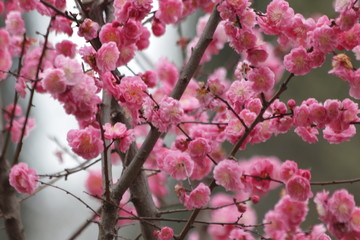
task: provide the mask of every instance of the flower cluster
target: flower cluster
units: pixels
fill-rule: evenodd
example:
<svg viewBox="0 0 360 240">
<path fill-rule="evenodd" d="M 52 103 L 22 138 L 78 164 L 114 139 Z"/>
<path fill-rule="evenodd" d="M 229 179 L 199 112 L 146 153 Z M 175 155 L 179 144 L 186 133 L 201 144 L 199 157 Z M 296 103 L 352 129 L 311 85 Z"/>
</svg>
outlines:
<svg viewBox="0 0 360 240">
<path fill-rule="evenodd" d="M 9 181 L 10 185 L 14 187 L 19 193 L 23 193 L 30 194 L 34 193 L 34 191 L 37 185 L 38 178 L 37 174 L 35 170 L 27 167 L 29 166 L 25 163 L 18 163 L 11 168 L 9 175 Z"/>
<path fill-rule="evenodd" d="M 356 238 L 355 239 L 360 237 L 360 226 L 359 222 L 360 216 L 360 208 L 356 206 L 353 195 L 349 194 L 347 190 L 343 189 L 334 192 L 330 198 L 328 191 L 325 191 L 317 193 L 314 200 L 319 216 L 320 220 L 327 224 L 327 228 L 332 235 L 339 239 Z"/>
<path fill-rule="evenodd" d="M 87 127 L 83 129 L 77 130 L 70 130 L 67 135 L 67 140 L 69 145 L 75 153 L 87 160 L 89 160 L 98 156 L 104 149 L 103 142 L 101 138 L 100 130 L 90 125 L 90 126 Z"/>
</svg>

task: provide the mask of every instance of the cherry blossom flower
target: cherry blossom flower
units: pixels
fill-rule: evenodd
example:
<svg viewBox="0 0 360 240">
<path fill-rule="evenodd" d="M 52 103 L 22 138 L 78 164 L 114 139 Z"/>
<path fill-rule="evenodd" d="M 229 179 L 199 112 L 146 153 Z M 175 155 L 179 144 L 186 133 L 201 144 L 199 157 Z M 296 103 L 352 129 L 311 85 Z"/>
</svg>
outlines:
<svg viewBox="0 0 360 240">
<path fill-rule="evenodd" d="M 102 195 L 103 190 L 102 189 L 102 174 L 101 170 L 90 170 L 88 175 L 85 181 L 85 186 L 87 190 L 90 194 L 95 195 L 99 197 L 103 196 Z"/>
<path fill-rule="evenodd" d="M 20 11 L 12 11 L 7 14 L 5 22 L 6 26 L 6 29 L 10 34 L 15 35 L 21 35 L 25 33 L 25 24 Z"/>
<path fill-rule="evenodd" d="M 91 40 L 97 37 L 98 32 L 100 28 L 98 23 L 91 20 L 92 19 L 86 18 L 84 20 L 79 27 L 78 35 L 85 38 L 85 40 Z"/>
<path fill-rule="evenodd" d="M 67 83 L 66 85 L 65 73 L 61 70 L 63 69 L 55 69 L 48 68 L 42 73 L 43 77 L 42 84 L 45 90 L 52 94 L 58 94 L 63 93 L 66 89 Z"/>
<path fill-rule="evenodd" d="M 286 69 L 287 70 L 295 75 L 304 75 L 310 72 L 311 68 L 310 60 L 308 54 L 304 48 L 303 47 L 299 47 L 297 48 L 293 48 L 289 54 L 284 57 L 284 65 Z"/>
<path fill-rule="evenodd" d="M 14 187 L 19 193 L 33 194 L 35 189 L 37 185 L 38 178 L 37 174 L 35 170 L 31 168 L 28 168 L 28 164 L 22 162 L 13 166 L 10 171 L 9 176 L 9 181 L 10 185 Z"/>
<path fill-rule="evenodd" d="M 162 229 L 159 231 L 155 231 L 154 234 L 157 239 L 162 240 L 171 240 L 174 234 L 173 229 L 169 227 L 165 226 L 167 227 L 160 228 Z"/>
<path fill-rule="evenodd" d="M 289 179 L 286 183 L 286 190 L 290 197 L 294 200 L 303 202 L 313 196 L 313 194 L 311 190 L 309 179 L 307 179 L 304 177 L 297 175 L 295 175 Z"/>
<path fill-rule="evenodd" d="M 347 190 L 343 189 L 339 190 L 337 190 L 329 200 L 328 205 L 329 210 L 335 217 L 338 221 L 342 222 L 346 222 L 350 220 L 353 211 L 355 206 L 355 202 L 354 197 L 350 194 L 349 194 Z"/>
<path fill-rule="evenodd" d="M 159 161 L 158 163 L 159 167 L 172 177 L 176 179 L 177 180 L 184 180 L 191 176 L 192 173 L 194 168 L 194 162 L 193 162 L 188 154 L 178 151 L 169 151 L 164 157 L 162 161 L 163 161 L 163 163 L 159 165 Z"/>
<path fill-rule="evenodd" d="M 109 42 L 102 44 L 101 48 L 97 51 L 96 58 L 96 62 L 98 69 L 102 72 L 111 71 L 115 70 L 117 66 L 117 62 L 120 55 L 120 53 L 117 47 L 115 42 Z"/>
<path fill-rule="evenodd" d="M 214 173 L 214 179 L 216 180 L 216 184 L 223 186 L 227 191 L 238 191 L 243 188 L 242 187 L 241 179 L 242 175 L 242 170 L 238 163 L 232 160 L 227 159 L 223 160 L 219 163 L 219 164 L 215 166 L 213 173 Z"/>
<path fill-rule="evenodd" d="M 185 203 L 185 207 L 189 210 L 191 210 L 195 208 L 199 208 L 203 207 L 209 202 L 210 198 L 210 192 L 211 194 L 209 187 L 204 184 L 205 183 L 200 183 L 195 189 L 191 191 L 187 200 Z"/>
<path fill-rule="evenodd" d="M 125 124 L 118 122 L 113 125 L 113 127 L 110 123 L 106 123 L 104 126 L 104 137 L 109 140 L 113 139 L 117 139 L 125 137 L 125 133 L 127 129 L 125 125 Z"/>
<path fill-rule="evenodd" d="M 101 139 L 100 130 L 93 127 L 94 126 L 89 126 L 85 128 L 78 130 L 70 130 L 67 135 L 67 140 L 69 144 L 69 145 L 75 153 L 87 160 L 89 160 L 96 157 L 102 152 L 104 147 Z"/>
</svg>

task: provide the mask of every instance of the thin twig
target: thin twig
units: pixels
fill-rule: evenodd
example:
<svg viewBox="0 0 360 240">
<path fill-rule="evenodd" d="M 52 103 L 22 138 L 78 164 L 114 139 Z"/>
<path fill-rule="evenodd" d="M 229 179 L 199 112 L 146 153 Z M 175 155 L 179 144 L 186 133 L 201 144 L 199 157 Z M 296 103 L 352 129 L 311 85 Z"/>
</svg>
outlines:
<svg viewBox="0 0 360 240">
<path fill-rule="evenodd" d="M 90 209 L 95 215 L 96 213 L 96 216 L 99 216 L 99 214 L 85 202 L 81 199 L 72 193 L 62 188 L 55 185 L 52 185 L 52 184 L 41 181 L 37 181 L 40 183 L 45 185 L 50 186 L 54 188 L 58 189 L 70 195 L 79 201 L 86 206 L 86 208 Z"/>
</svg>

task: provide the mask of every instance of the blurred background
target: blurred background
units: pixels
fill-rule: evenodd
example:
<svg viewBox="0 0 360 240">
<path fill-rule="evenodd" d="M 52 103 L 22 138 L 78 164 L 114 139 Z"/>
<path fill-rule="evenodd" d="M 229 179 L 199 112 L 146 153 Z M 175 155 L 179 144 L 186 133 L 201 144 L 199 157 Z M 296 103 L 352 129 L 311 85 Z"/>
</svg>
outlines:
<svg viewBox="0 0 360 240">
<path fill-rule="evenodd" d="M 289 159 L 297 162 L 300 168 L 311 169 L 313 181 L 339 180 L 356 178 L 360 177 L 360 135 L 353 137 L 351 141 L 335 145 L 324 141 L 320 135 L 319 142 L 315 144 L 309 144 L 304 142 L 291 130 L 288 134 L 272 137 L 268 142 L 255 145 L 249 145 L 246 150 L 239 152 L 237 158 L 249 158 L 255 155 L 276 156 L 282 161 Z M 91 218 L 92 214 L 85 206 L 76 199 L 57 189 L 49 187 L 24 201 L 22 207 L 26 238 L 30 240 L 67 239 L 84 223 Z M 47 95 L 36 94 L 32 114 L 36 119 L 36 127 L 24 144 L 25 148 L 21 156 L 21 160 L 29 163 L 30 167 L 35 168 L 39 174 L 50 174 L 78 164 L 69 157 L 64 155 L 64 162 L 60 164 L 54 153 L 61 148 L 49 138 L 55 137 L 66 147 L 66 137 L 67 131 L 78 127 L 74 117 L 66 115 L 60 104 Z M 348 97 L 349 84 L 327 73 L 331 68 L 331 56 L 327 56 L 327 61 L 322 68 L 313 70 L 307 75 L 293 78 L 290 83 L 286 92 L 280 98 L 286 102 L 289 98 L 293 98 L 299 103 L 308 98 L 313 97 L 322 102 L 327 99 L 343 99 Z M 151 61 L 155 62 L 162 56 L 166 56 L 180 67 L 182 62 L 181 51 L 175 44 L 179 36 L 178 30 L 175 26 L 167 29 L 167 34 L 160 38 L 152 39 L 155 43 L 150 50 L 144 53 Z M 299 1 L 289 0 L 290 6 L 294 8 L 295 12 L 301 13 L 306 17 L 312 17 L 316 14 L 326 14 L 331 18 L 337 17 L 329 1 L 321 1 L 305 0 Z M 55 184 L 74 194 L 86 202 L 96 210 L 99 204 L 85 193 L 84 183 L 87 173 L 83 171 L 69 177 L 66 181 L 62 179 Z M 280 188 L 269 193 L 256 207 L 258 222 L 262 221 L 265 212 L 273 208 L 279 198 Z M 42 33 L 46 32 L 46 25 L 42 26 L 40 23 L 49 21 L 33 13 L 28 13 L 25 18 L 30 36 L 39 38 L 34 31 Z M 211 62 L 206 64 L 205 69 L 211 72 L 228 58 L 236 57 L 233 51 L 227 47 Z M 360 205 L 360 183 L 333 186 L 325 186 L 330 191 L 342 188 L 348 189 L 355 197 L 358 206 Z M 0 88 L 2 101 L 7 105 L 11 103 L 14 93 L 8 89 L 14 82 L 13 78 L 9 83 L 1 83 Z M 194 22 L 200 14 L 187 19 L 187 23 L 181 25 L 184 36 L 191 38 L 195 35 L 195 26 Z M 307 229 L 315 223 L 319 223 L 313 202 L 310 202 L 310 210 L 306 221 L 303 225 L 303 229 Z M 91 224 L 78 239 L 97 239 L 97 225 Z M 133 232 L 132 240 L 139 232 L 136 226 L 130 226 L 121 230 L 119 235 L 130 236 Z M 270 1 L 256 0 L 252 2 L 255 9 L 265 12 L 266 6 Z M 3 225 L 0 220 L 0 239 L 7 239 L 4 234 Z M 181 224 L 170 224 L 177 233 L 181 230 Z M 139 65 L 135 62 L 129 66 L 136 71 L 140 71 Z M 314 193 L 321 191 L 322 187 L 314 186 L 312 189 Z M 353 62 L 356 68 L 360 66 L 357 62 Z M 152 68 L 145 62 L 145 67 Z M 141 57 L 137 61 L 143 61 Z M 287 76 L 285 72 L 283 79 Z"/>
</svg>

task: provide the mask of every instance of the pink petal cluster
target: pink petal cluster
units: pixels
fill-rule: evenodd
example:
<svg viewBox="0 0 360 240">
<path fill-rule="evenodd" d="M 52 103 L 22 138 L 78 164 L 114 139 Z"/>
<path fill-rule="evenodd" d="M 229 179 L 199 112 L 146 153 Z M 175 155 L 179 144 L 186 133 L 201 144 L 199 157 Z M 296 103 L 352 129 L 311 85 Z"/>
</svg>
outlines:
<svg viewBox="0 0 360 240">
<path fill-rule="evenodd" d="M 113 125 L 109 124 L 111 123 L 106 123 L 103 127 L 105 132 L 104 133 L 104 137 L 109 140 L 116 139 L 120 139 L 126 136 L 126 133 L 127 129 L 125 124 L 118 122 Z"/>
<path fill-rule="evenodd" d="M 188 144 L 188 149 L 190 157 L 196 161 L 196 160 L 200 160 L 202 159 L 213 150 L 208 140 L 204 138 L 200 137 L 193 140 Z"/>
<path fill-rule="evenodd" d="M 25 33 L 25 24 L 20 11 L 12 11 L 7 14 L 5 22 L 6 26 L 6 30 L 11 34 L 14 35 L 21 35 Z"/>
<path fill-rule="evenodd" d="M 79 27 L 78 35 L 85 38 L 85 40 L 91 40 L 97 37 L 98 32 L 100 28 L 98 23 L 91 20 L 92 19 L 86 18 L 81 24 Z"/>
<path fill-rule="evenodd" d="M 267 212 L 264 218 L 263 222 L 265 225 L 264 229 L 266 237 L 274 239 L 282 239 L 286 236 L 291 236 L 300 233 L 301 231 L 299 227 L 301 223 L 305 220 L 308 210 L 307 202 L 302 202 L 296 201 L 292 199 L 288 195 L 284 195 L 276 205 L 274 209 Z"/>
<path fill-rule="evenodd" d="M 18 163 L 11 168 L 9 175 L 9 182 L 12 187 L 13 187 L 20 193 L 32 194 L 34 191 L 37 185 L 38 178 L 37 174 L 35 170 L 27 167 L 29 166 L 25 163 Z"/>
<path fill-rule="evenodd" d="M 175 186 L 175 190 L 179 198 L 180 202 L 184 204 L 185 207 L 189 210 L 191 210 L 195 208 L 201 208 L 203 207 L 209 202 L 211 193 L 210 188 L 203 183 L 201 182 L 196 188 L 191 191 L 189 195 L 186 194 L 186 190 L 181 186 L 177 185 Z"/>
<path fill-rule="evenodd" d="M 89 160 L 98 156 L 104 149 L 103 142 L 101 138 L 100 130 L 95 128 L 91 125 L 83 129 L 77 130 L 70 130 L 67 135 L 67 140 L 69 145 L 75 153 L 87 160 Z"/>
<path fill-rule="evenodd" d="M 177 180 L 184 180 L 190 177 L 193 171 L 194 167 L 194 163 L 188 154 L 183 152 L 170 150 L 160 159 L 157 159 L 157 161 L 158 167 L 173 178 Z"/>
<path fill-rule="evenodd" d="M 64 71 L 60 68 L 46 68 L 42 75 L 43 77 L 42 84 L 44 89 L 51 94 L 59 94 L 65 92 L 67 85 L 67 80 L 66 80 Z"/>
<path fill-rule="evenodd" d="M 101 197 L 103 192 L 102 187 L 102 174 L 101 170 L 90 170 L 87 177 L 85 181 L 85 186 L 87 190 L 88 193 L 92 195 L 97 195 L 95 196 Z"/>
<path fill-rule="evenodd" d="M 275 83 L 275 76 L 273 72 L 272 72 L 270 68 L 262 66 L 260 66 L 251 70 L 248 74 L 248 79 L 253 83 L 252 85 L 252 89 L 256 92 L 266 92 L 272 89 Z"/>
<path fill-rule="evenodd" d="M 144 91 L 146 91 L 147 87 L 145 83 L 143 82 L 139 76 L 128 76 L 123 78 L 122 79 L 120 84 L 118 87 L 118 94 L 117 98 L 128 107 L 132 109 L 137 109 L 137 110 L 141 108 L 144 102 L 146 95 Z"/>
<path fill-rule="evenodd" d="M 174 234 L 174 232 L 172 228 L 166 226 L 166 227 L 161 228 L 161 230 L 159 231 L 155 231 L 154 234 L 157 239 L 162 240 L 171 240 L 173 238 Z"/>
<path fill-rule="evenodd" d="M 214 175 L 214 179 L 216 180 L 216 184 L 223 186 L 227 191 L 238 191 L 243 188 L 242 187 L 241 176 L 242 178 L 242 169 L 238 163 L 233 160 L 226 159 L 221 161 L 218 165 L 216 165 L 213 171 Z"/>
<path fill-rule="evenodd" d="M 360 208 L 356 206 L 354 196 L 349 193 L 344 188 L 339 190 L 335 191 L 331 197 L 329 196 L 329 192 L 325 191 L 317 193 L 314 199 L 319 216 L 320 220 L 327 224 L 328 231 L 338 239 L 357 239 L 360 237 L 359 226 Z"/>
<path fill-rule="evenodd" d="M 248 225 L 252 225 L 257 222 L 255 210 L 250 205 L 246 204 L 246 212 L 240 212 L 237 205 L 234 204 L 234 201 L 240 201 L 244 198 L 238 198 L 234 196 L 222 193 L 218 193 L 211 198 L 210 205 L 212 207 L 218 208 L 218 209 L 211 211 L 211 221 L 215 222 L 218 221 L 226 223 L 233 223 L 236 221 L 241 224 Z M 220 240 L 229 239 L 229 235 L 240 235 L 240 233 L 236 233 L 237 228 L 234 224 L 227 225 L 223 225 L 211 224 L 207 230 L 208 232 L 214 240 Z M 253 238 L 249 238 L 250 240 Z"/>
<path fill-rule="evenodd" d="M 155 16 L 161 21 L 166 24 L 176 23 L 180 18 L 182 15 L 183 5 L 182 1 L 178 0 L 162 0 L 160 1 L 159 2 L 159 10 L 157 11 Z"/>
<path fill-rule="evenodd" d="M 10 127 L 10 123 L 7 123 L 5 127 L 5 128 L 8 132 L 10 130 L 11 137 L 11 141 L 17 143 L 20 141 L 21 135 L 24 127 L 25 121 L 25 117 L 18 117 L 20 118 L 16 118 L 13 120 L 11 130 Z M 24 138 L 26 138 L 29 134 L 31 130 L 35 127 L 35 120 L 33 117 L 29 117 L 27 121 L 27 123 L 25 127 Z"/>
<path fill-rule="evenodd" d="M 111 71 L 115 70 L 117 66 L 117 62 L 120 55 L 120 53 L 117 47 L 115 42 L 106 42 L 108 43 L 103 43 L 101 47 L 97 52 L 96 57 L 96 62 L 97 66 L 101 73 L 102 72 Z"/>
<path fill-rule="evenodd" d="M 180 105 L 179 101 L 174 99 L 170 97 L 164 96 L 160 102 L 155 106 L 152 100 L 148 99 L 147 104 L 145 111 L 145 116 L 149 122 L 151 122 L 154 126 L 158 128 L 160 132 L 167 132 L 171 125 L 175 125 L 179 123 L 182 119 L 184 112 Z"/>
</svg>

